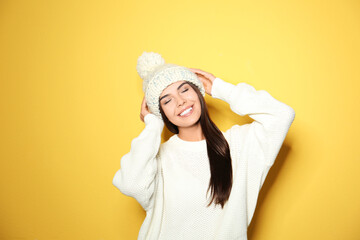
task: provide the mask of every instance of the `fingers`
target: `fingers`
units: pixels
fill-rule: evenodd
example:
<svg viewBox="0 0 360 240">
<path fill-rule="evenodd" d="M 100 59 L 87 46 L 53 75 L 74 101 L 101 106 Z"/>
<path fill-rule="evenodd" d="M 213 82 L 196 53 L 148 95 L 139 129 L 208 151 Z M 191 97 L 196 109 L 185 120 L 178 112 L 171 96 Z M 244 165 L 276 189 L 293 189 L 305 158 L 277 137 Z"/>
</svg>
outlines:
<svg viewBox="0 0 360 240">
<path fill-rule="evenodd" d="M 144 96 L 142 101 L 140 113 L 140 117 L 141 121 L 145 122 L 144 121 L 144 118 L 147 112 L 148 112 L 147 107 L 145 96 Z"/>
<path fill-rule="evenodd" d="M 142 102 L 141 107 L 144 108 L 146 103 L 145 97 L 144 95 Z"/>
<path fill-rule="evenodd" d="M 201 74 L 205 76 L 208 76 L 210 74 L 200 69 L 192 68 L 188 68 L 191 70 L 195 73 Z"/>
<path fill-rule="evenodd" d="M 150 111 L 148 105 L 147 105 L 145 96 L 144 95 L 141 106 L 140 115 L 141 119 L 143 120 L 144 117 L 149 113 L 150 113 Z"/>
<path fill-rule="evenodd" d="M 193 68 L 189 68 L 190 70 L 196 74 L 203 84 L 205 89 L 205 92 L 211 96 L 212 96 L 211 91 L 213 82 L 216 77 L 212 74 L 204 71 L 200 69 Z"/>
<path fill-rule="evenodd" d="M 208 79 L 208 80 L 213 81 L 215 77 L 213 74 L 206 72 L 200 69 L 193 68 L 189 68 L 190 70 L 196 74 L 201 75 Z"/>
<path fill-rule="evenodd" d="M 199 69 L 193 68 L 189 68 L 191 71 L 197 74 L 200 74 L 205 76 L 208 74 L 206 72 Z"/>
</svg>

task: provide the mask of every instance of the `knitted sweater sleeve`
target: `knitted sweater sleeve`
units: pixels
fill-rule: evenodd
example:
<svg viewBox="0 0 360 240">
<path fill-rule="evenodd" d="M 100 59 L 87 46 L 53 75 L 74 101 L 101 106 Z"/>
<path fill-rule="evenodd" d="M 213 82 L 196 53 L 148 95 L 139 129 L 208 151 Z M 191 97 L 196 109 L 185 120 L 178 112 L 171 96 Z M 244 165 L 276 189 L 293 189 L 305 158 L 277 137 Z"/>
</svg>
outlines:
<svg viewBox="0 0 360 240">
<path fill-rule="evenodd" d="M 223 100 L 228 103 L 232 111 L 241 116 L 247 115 L 254 120 L 252 123 L 241 125 L 235 125 L 225 132 L 236 139 L 237 148 L 239 152 L 236 160 L 238 163 L 241 159 L 245 159 L 247 168 L 245 172 L 247 174 L 246 181 L 247 195 L 246 193 L 248 225 L 250 224 L 256 205 L 259 192 L 269 171 L 275 160 L 291 125 L 295 117 L 295 111 L 289 106 L 275 99 L 266 90 L 257 90 L 252 86 L 246 83 L 242 82 L 236 85 L 226 82 L 219 78 L 216 78 L 213 83 L 212 90 L 212 97 Z M 242 166 L 240 163 L 236 166 Z"/>
<path fill-rule="evenodd" d="M 113 178 L 113 185 L 119 189 L 123 194 L 135 198 L 143 208 L 146 212 L 152 204 L 153 199 L 152 197 L 155 189 L 155 179 L 157 171 L 157 162 L 156 158 L 161 142 L 161 134 L 165 123 L 151 112 L 144 117 L 145 127 L 138 137 L 134 138 L 131 143 L 131 147 L 130 152 L 124 155 L 121 159 L 121 168 L 118 170 Z"/>
</svg>

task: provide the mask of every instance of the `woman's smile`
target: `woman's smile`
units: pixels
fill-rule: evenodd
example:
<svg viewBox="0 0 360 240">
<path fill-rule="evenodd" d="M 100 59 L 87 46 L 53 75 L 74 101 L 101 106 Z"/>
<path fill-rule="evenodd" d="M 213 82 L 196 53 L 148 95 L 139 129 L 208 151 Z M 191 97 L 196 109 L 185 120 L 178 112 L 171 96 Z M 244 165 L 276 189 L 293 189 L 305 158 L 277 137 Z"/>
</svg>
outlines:
<svg viewBox="0 0 360 240">
<path fill-rule="evenodd" d="M 190 116 L 193 112 L 193 105 L 189 107 L 182 111 L 178 116 L 183 117 L 183 118 L 186 117 Z"/>
</svg>

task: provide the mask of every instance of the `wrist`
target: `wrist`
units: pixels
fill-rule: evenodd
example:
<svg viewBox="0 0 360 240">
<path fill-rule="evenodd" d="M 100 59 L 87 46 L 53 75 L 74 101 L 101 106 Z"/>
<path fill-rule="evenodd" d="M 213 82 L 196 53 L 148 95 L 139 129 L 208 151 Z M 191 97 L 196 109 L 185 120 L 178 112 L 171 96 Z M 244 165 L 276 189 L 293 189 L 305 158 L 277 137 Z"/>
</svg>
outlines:
<svg viewBox="0 0 360 240">
<path fill-rule="evenodd" d="M 212 97 L 219 99 L 224 100 L 229 96 L 232 90 L 235 86 L 233 84 L 226 82 L 223 80 L 217 77 L 214 79 L 212 87 L 211 92 Z"/>
<path fill-rule="evenodd" d="M 164 121 L 160 118 L 154 114 L 153 113 L 149 113 L 144 116 L 144 121 L 145 125 L 156 124 L 160 126 L 158 127 L 163 127 L 164 125 Z"/>
</svg>

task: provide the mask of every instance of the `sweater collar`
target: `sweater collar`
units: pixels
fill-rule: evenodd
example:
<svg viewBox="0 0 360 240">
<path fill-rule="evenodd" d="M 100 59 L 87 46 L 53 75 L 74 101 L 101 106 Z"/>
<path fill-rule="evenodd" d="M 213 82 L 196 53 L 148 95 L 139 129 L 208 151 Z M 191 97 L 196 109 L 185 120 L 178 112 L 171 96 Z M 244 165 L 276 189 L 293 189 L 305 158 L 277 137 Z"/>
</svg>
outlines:
<svg viewBox="0 0 360 240">
<path fill-rule="evenodd" d="M 205 147 L 206 150 L 206 139 L 198 141 L 186 141 L 178 137 L 178 134 L 174 134 L 169 140 L 175 147 L 179 147 L 185 149 L 185 150 L 196 151 L 203 151 Z"/>
</svg>

